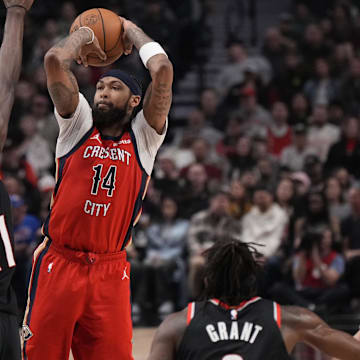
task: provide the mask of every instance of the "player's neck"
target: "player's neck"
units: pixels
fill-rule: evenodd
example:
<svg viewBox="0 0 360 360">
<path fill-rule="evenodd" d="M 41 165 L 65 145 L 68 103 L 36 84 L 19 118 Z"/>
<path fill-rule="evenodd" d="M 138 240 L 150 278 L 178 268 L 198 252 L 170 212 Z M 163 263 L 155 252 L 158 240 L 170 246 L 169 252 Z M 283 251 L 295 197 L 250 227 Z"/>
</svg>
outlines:
<svg viewBox="0 0 360 360">
<path fill-rule="evenodd" d="M 127 125 L 128 125 L 128 121 L 122 124 L 115 124 L 111 126 L 104 128 L 98 129 L 103 136 L 116 137 L 120 136 L 124 131 Z"/>
</svg>

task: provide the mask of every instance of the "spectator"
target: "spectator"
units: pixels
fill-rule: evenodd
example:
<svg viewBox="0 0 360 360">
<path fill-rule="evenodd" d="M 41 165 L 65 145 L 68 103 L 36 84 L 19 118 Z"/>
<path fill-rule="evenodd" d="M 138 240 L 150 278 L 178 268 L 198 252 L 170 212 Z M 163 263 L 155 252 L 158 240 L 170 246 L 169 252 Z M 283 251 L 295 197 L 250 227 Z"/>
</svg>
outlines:
<svg viewBox="0 0 360 360">
<path fill-rule="evenodd" d="M 210 191 L 208 181 L 208 177 L 204 165 L 200 164 L 194 163 L 188 169 L 185 183 L 180 191 L 179 198 L 179 215 L 183 218 L 188 219 L 197 212 L 205 209 L 208 205 Z"/>
<path fill-rule="evenodd" d="M 249 212 L 252 206 L 250 199 L 245 187 L 239 179 L 235 179 L 231 181 L 230 188 L 230 215 L 237 220 L 241 220 L 244 215 Z"/>
<path fill-rule="evenodd" d="M 242 130 L 245 134 L 249 136 L 260 135 L 266 135 L 266 129 L 271 122 L 271 116 L 269 112 L 257 102 L 256 91 L 252 85 L 245 85 L 241 90 L 238 98 L 239 102 L 238 107 L 230 116 L 235 116 L 243 120 Z"/>
<path fill-rule="evenodd" d="M 34 116 L 30 115 L 24 115 L 20 120 L 19 128 L 25 136 L 24 142 L 22 146 L 22 151 L 24 152 L 26 159 L 34 170 L 35 174 L 39 176 L 43 175 L 48 172 L 53 162 L 52 154 L 48 145 L 46 141 L 37 131 L 37 120 Z"/>
<path fill-rule="evenodd" d="M 245 71 L 249 65 L 254 66 L 259 74 L 263 84 L 268 84 L 271 78 L 272 74 L 271 66 L 267 59 L 261 56 L 253 57 L 254 56 L 249 56 L 247 50 L 241 41 L 234 40 L 229 43 L 227 48 L 229 60 L 227 65 L 225 65 L 218 75 L 215 81 L 216 85 L 216 89 L 220 95 L 221 99 L 225 97 L 232 86 L 241 83 L 245 80 Z"/>
<path fill-rule="evenodd" d="M 154 184 L 155 188 L 162 192 L 163 196 L 164 195 L 178 194 L 180 189 L 179 170 L 176 164 L 174 159 L 169 152 L 163 151 L 158 156 L 157 161 L 157 165 L 155 169 Z"/>
<path fill-rule="evenodd" d="M 234 219 L 230 215 L 230 200 L 228 191 L 220 190 L 211 197 L 209 207 L 202 211 L 197 213 L 191 218 L 188 235 L 189 263 L 189 289 L 192 297 L 196 297 L 200 293 L 202 281 L 201 276 L 201 270 L 204 263 L 204 259 L 202 253 L 217 241 L 221 241 L 222 238 L 230 235 L 237 236 L 240 232 L 240 222 Z"/>
<path fill-rule="evenodd" d="M 182 219 L 177 216 L 177 205 L 175 200 L 170 197 L 164 197 L 161 202 L 161 218 L 150 225 L 147 229 L 145 233 L 147 240 L 146 256 L 143 262 L 142 274 L 138 278 L 138 289 L 136 298 L 134 302 L 142 307 L 144 311 L 155 311 L 161 320 L 165 316 L 174 311 L 176 307 L 184 307 L 184 301 L 178 301 L 180 296 L 186 299 L 185 288 L 185 266 L 183 258 L 182 258 L 186 243 L 186 237 L 188 229 L 188 221 Z M 174 297 L 174 287 L 176 283 L 178 286 L 178 291 Z"/>
<path fill-rule="evenodd" d="M 289 218 L 293 215 L 293 211 L 295 192 L 295 188 L 294 184 L 292 180 L 288 178 L 283 178 L 278 184 L 276 191 L 276 201 L 283 210 L 285 211 Z"/>
<path fill-rule="evenodd" d="M 293 129 L 293 144 L 285 147 L 282 153 L 280 160 L 281 165 L 288 167 L 292 171 L 300 171 L 304 170 L 304 163 L 305 159 L 308 155 L 312 155 L 316 154 L 316 150 L 310 147 L 307 143 L 307 132 L 306 127 L 300 123 L 295 125 Z"/>
<path fill-rule="evenodd" d="M 282 35 L 278 28 L 274 27 L 270 27 L 265 31 L 264 44 L 262 50 L 262 54 L 270 61 L 273 71 L 275 77 L 278 77 L 284 67 L 284 57 L 287 51 L 294 48 L 293 43 L 288 39 Z"/>
<path fill-rule="evenodd" d="M 330 229 L 326 229 L 322 234 L 314 234 L 308 233 L 303 236 L 299 250 L 295 256 L 292 269 L 292 275 L 295 285 L 295 289 L 285 284 L 278 284 L 273 287 L 271 291 L 273 298 L 283 304 L 295 305 L 305 307 L 323 313 L 326 311 L 339 311 L 339 304 L 344 306 L 349 298 L 349 291 L 347 285 L 339 281 L 345 270 L 345 263 L 343 257 L 338 252 L 334 250 L 334 238 Z"/>
<path fill-rule="evenodd" d="M 322 30 L 318 24 L 312 23 L 307 26 L 305 31 L 304 36 L 303 42 L 301 46 L 302 50 L 302 55 L 303 53 L 305 63 L 310 67 L 314 65 L 316 58 L 323 57 L 327 58 L 331 52 L 329 44 L 327 43 Z"/>
<path fill-rule="evenodd" d="M 358 166 L 360 162 L 359 122 L 358 118 L 354 117 L 348 117 L 345 122 L 343 126 L 342 136 L 339 141 L 333 144 L 330 148 L 325 165 L 325 169 L 328 174 L 332 172 L 335 169 L 341 167 L 345 167 L 352 176 L 353 174 L 356 178 L 360 178 L 360 170 Z"/>
<path fill-rule="evenodd" d="M 268 150 L 270 154 L 276 157 L 280 158 L 284 149 L 292 143 L 292 133 L 291 129 L 288 124 L 288 110 L 286 104 L 281 102 L 275 102 L 272 107 L 272 122 L 269 127 L 267 132 L 268 144 Z"/>
<path fill-rule="evenodd" d="M 290 117 L 290 124 L 295 125 L 299 123 L 304 125 L 307 123 L 307 119 L 309 115 L 310 110 L 310 106 L 308 101 L 304 94 L 300 92 L 295 94 L 292 98 L 291 102 Z"/>
<path fill-rule="evenodd" d="M 214 151 L 211 151 L 211 147 L 207 140 L 203 138 L 198 138 L 193 141 L 191 148 L 194 158 L 194 163 L 202 164 L 205 168 L 207 175 L 208 179 L 212 186 L 218 185 L 222 180 L 223 176 L 223 172 L 221 168 L 218 164 L 220 165 L 219 159 L 216 156 Z M 185 177 L 189 169 L 190 165 L 181 169 L 180 174 L 181 177 Z"/>
<path fill-rule="evenodd" d="M 222 133 L 211 125 L 206 122 L 204 113 L 201 110 L 197 109 L 191 112 L 188 117 L 187 122 L 187 126 L 182 129 L 178 129 L 176 133 L 172 144 L 178 147 L 182 146 L 189 147 L 195 138 L 204 138 L 214 147 L 223 137 Z"/>
<path fill-rule="evenodd" d="M 329 214 L 329 210 L 327 206 L 326 198 L 323 192 L 313 191 L 308 193 L 306 198 L 305 211 L 304 215 L 296 220 L 295 227 L 295 244 L 294 242 L 295 251 L 300 246 L 302 237 L 308 232 L 315 234 L 323 234 L 325 230 L 329 228 L 333 233 L 337 237 L 333 239 L 338 241 L 340 232 L 340 226 L 339 222 L 337 218 L 333 217 Z"/>
<path fill-rule="evenodd" d="M 341 232 L 343 239 L 344 253 L 346 258 L 347 268 L 347 279 L 350 285 L 352 296 L 360 297 L 359 275 L 360 267 L 360 189 L 357 185 L 351 188 L 349 195 L 349 200 L 351 207 L 351 214 L 346 218 L 345 218 L 341 224 Z"/>
<path fill-rule="evenodd" d="M 336 177 L 329 177 L 326 182 L 325 191 L 325 195 L 327 200 L 329 211 L 330 216 L 337 218 L 340 222 L 349 216 L 351 210 L 349 204 L 345 200 L 344 194 L 341 185 L 339 181 Z"/>
<path fill-rule="evenodd" d="M 238 177 L 245 171 L 252 168 L 256 164 L 252 156 L 252 147 L 251 138 L 244 136 L 240 136 L 237 141 L 234 153 L 229 153 L 228 156 L 229 162 L 230 160 L 229 178 L 233 178 Z"/>
<path fill-rule="evenodd" d="M 328 110 L 327 106 L 323 105 L 314 106 L 311 118 L 311 124 L 309 128 L 308 135 L 308 142 L 310 146 L 317 150 L 317 154 L 322 162 L 326 160 L 329 149 L 340 137 L 340 132 L 338 127 L 332 124 L 328 124 Z"/>
<path fill-rule="evenodd" d="M 214 88 L 207 88 L 202 91 L 200 98 L 200 110 L 204 113 L 206 124 L 210 124 L 218 129 L 224 129 L 226 122 L 224 118 L 224 114 L 219 107 L 220 103 L 220 98 L 217 92 Z"/>
<path fill-rule="evenodd" d="M 243 217 L 242 226 L 242 233 L 241 237 L 244 242 L 254 242 L 258 251 L 264 255 L 267 259 L 276 254 L 277 251 L 280 247 L 286 225 L 288 221 L 288 217 L 286 213 L 279 205 L 274 202 L 273 196 L 271 191 L 264 187 L 258 187 L 254 193 L 253 199 L 254 205 L 250 211 Z"/>
<path fill-rule="evenodd" d="M 304 86 L 304 92 L 305 96 L 309 99 L 312 105 L 328 105 L 337 98 L 338 92 L 338 84 L 335 80 L 331 78 L 330 73 L 330 66 L 327 60 L 323 58 L 317 58 L 315 61 L 315 67 L 314 76 L 307 81 Z"/>
<path fill-rule="evenodd" d="M 346 77 L 343 80 L 339 91 L 340 95 L 340 99 L 344 105 L 345 110 L 348 114 L 357 116 L 359 114 L 360 110 L 360 58 L 355 57 L 350 60 L 350 70 Z"/>
<path fill-rule="evenodd" d="M 306 69 L 301 58 L 300 54 L 294 51 L 288 51 L 284 58 L 284 66 L 282 70 L 277 77 L 273 79 L 272 84 L 271 84 L 275 91 L 275 97 L 289 104 L 290 104 L 292 98 L 303 89 L 303 86 L 307 78 L 307 74 Z M 286 92 L 282 91 L 287 88 Z"/>
<path fill-rule="evenodd" d="M 12 209 L 14 232 L 14 256 L 17 265 L 13 280 L 15 290 L 17 297 L 18 305 L 20 312 L 20 316 L 22 319 L 26 305 L 27 285 L 31 269 L 31 262 L 32 254 L 38 243 L 38 232 L 41 225 L 40 220 L 36 217 L 27 213 L 27 207 L 22 197 L 13 193 L 10 198 Z"/>
</svg>

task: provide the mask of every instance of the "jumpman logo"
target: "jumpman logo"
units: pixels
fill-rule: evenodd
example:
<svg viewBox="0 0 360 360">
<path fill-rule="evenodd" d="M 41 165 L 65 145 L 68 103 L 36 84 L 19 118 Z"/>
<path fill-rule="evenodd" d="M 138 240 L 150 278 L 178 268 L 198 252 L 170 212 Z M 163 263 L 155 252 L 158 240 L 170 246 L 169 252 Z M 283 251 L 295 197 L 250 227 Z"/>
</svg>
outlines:
<svg viewBox="0 0 360 360">
<path fill-rule="evenodd" d="M 92 139 L 97 140 L 101 145 L 102 143 L 100 139 L 100 134 L 97 134 L 95 135 L 89 139 Z"/>
<path fill-rule="evenodd" d="M 130 279 L 126 272 L 127 268 L 127 266 L 126 266 L 123 272 L 123 275 L 122 280 L 127 279 L 129 279 L 130 281 Z"/>
</svg>

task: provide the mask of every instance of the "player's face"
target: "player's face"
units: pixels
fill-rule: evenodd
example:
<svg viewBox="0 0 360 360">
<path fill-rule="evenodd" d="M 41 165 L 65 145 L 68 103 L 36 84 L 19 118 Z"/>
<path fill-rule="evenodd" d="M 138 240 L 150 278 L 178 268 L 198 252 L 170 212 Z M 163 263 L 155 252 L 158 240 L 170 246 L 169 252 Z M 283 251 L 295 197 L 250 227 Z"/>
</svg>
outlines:
<svg viewBox="0 0 360 360">
<path fill-rule="evenodd" d="M 116 124 L 122 125 L 127 122 L 133 110 L 134 106 L 132 106 L 134 96 L 131 93 L 129 88 L 120 80 L 114 77 L 104 77 L 96 84 L 96 92 L 94 97 L 93 114 L 94 125 L 100 130 L 110 127 Z"/>
</svg>

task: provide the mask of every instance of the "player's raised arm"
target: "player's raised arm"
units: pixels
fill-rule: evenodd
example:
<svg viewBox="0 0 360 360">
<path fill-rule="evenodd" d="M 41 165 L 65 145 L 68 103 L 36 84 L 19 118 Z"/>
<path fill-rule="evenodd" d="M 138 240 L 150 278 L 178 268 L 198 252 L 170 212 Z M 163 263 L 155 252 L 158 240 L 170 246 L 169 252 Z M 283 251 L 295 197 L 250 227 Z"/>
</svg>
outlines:
<svg viewBox="0 0 360 360">
<path fill-rule="evenodd" d="M 304 342 L 317 348 L 327 354 L 342 360 L 355 360 L 360 359 L 360 342 L 356 340 L 350 335 L 344 332 L 331 328 L 320 318 L 315 314 L 303 308 L 291 306 L 282 307 L 282 333 L 289 353 L 297 342 Z"/>
<path fill-rule="evenodd" d="M 53 102 L 59 114 L 63 117 L 70 117 L 75 111 L 79 101 L 79 88 L 75 77 L 70 68 L 73 60 L 80 60 L 87 67 L 87 57 L 89 53 L 95 54 L 101 59 L 106 60 L 106 55 L 100 47 L 99 43 L 92 30 L 87 27 L 82 27 L 55 45 L 46 53 L 44 61 L 47 80 L 48 89 Z"/>
<path fill-rule="evenodd" d="M 1 151 L 5 143 L 10 115 L 14 101 L 15 87 L 21 73 L 22 55 L 22 49 L 24 22 L 24 18 L 26 11 L 30 9 L 34 0 L 3 0 L 4 4 L 7 9 L 6 19 L 3 40 L 0 51 L 0 151 Z"/>
<path fill-rule="evenodd" d="M 145 95 L 143 109 L 146 120 L 160 135 L 163 131 L 166 119 L 170 109 L 172 97 L 173 67 L 165 52 L 159 44 L 155 42 L 143 32 L 144 31 L 130 21 L 124 19 L 124 39 L 125 53 L 130 53 L 133 45 L 139 50 L 140 56 L 144 64 L 149 70 L 152 80 Z"/>
</svg>

